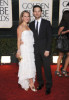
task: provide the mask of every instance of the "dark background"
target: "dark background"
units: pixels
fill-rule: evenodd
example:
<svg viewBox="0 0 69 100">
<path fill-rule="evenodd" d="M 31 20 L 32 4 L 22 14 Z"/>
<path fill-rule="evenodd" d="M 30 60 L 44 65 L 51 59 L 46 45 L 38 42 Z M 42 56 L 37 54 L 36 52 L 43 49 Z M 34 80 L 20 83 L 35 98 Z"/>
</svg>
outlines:
<svg viewBox="0 0 69 100">
<path fill-rule="evenodd" d="M 17 49 L 17 29 L 19 21 L 19 0 L 12 0 L 12 12 L 13 24 L 12 28 L 8 29 L 3 29 L 5 28 L 1 29 L 0 30 L 0 56 L 7 55 L 11 55 L 12 59 L 13 58 L 12 62 L 16 62 L 16 57 L 15 56 Z M 57 51 L 55 47 L 56 43 L 56 39 L 58 30 L 58 26 L 59 12 L 59 0 L 53 0 L 53 7 L 52 22 L 52 28 L 53 32 L 52 37 L 53 35 L 52 48 L 52 55 L 56 55 L 57 53 Z"/>
</svg>

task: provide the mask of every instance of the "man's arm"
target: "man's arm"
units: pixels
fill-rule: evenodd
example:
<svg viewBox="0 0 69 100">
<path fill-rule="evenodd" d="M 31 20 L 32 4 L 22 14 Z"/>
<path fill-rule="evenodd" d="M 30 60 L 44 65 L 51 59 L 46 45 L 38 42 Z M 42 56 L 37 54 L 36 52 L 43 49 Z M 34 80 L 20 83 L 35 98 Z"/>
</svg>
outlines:
<svg viewBox="0 0 69 100">
<path fill-rule="evenodd" d="M 46 46 L 47 44 L 46 48 L 47 47 L 44 53 L 45 56 L 49 56 L 51 47 L 52 37 L 52 27 L 50 23 L 51 22 L 48 22 L 47 27 L 47 42 Z"/>
</svg>

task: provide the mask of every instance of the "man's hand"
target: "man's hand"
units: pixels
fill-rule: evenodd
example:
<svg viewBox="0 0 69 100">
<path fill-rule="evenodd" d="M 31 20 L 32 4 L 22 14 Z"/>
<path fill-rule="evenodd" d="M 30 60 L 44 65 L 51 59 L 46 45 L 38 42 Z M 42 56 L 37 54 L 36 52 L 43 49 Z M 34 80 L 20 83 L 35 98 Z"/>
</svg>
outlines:
<svg viewBox="0 0 69 100">
<path fill-rule="evenodd" d="M 25 43 L 22 41 L 20 41 L 20 45 L 23 44 Z"/>
<path fill-rule="evenodd" d="M 49 51 L 45 51 L 44 54 L 44 56 L 47 56 L 45 57 L 49 56 Z"/>
</svg>

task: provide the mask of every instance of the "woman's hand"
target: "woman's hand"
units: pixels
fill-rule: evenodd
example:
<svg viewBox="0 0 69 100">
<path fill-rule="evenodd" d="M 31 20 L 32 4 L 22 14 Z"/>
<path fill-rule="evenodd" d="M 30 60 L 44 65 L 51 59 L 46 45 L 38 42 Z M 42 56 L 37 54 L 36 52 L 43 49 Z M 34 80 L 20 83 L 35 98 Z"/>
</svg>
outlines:
<svg viewBox="0 0 69 100">
<path fill-rule="evenodd" d="M 69 30 L 65 30 L 67 31 L 62 31 L 62 34 L 65 34 L 69 32 Z"/>
<path fill-rule="evenodd" d="M 17 51 L 16 56 L 16 58 L 19 58 L 21 54 L 19 53 L 21 52 Z"/>
<path fill-rule="evenodd" d="M 68 31 L 69 33 L 69 30 Z"/>
</svg>

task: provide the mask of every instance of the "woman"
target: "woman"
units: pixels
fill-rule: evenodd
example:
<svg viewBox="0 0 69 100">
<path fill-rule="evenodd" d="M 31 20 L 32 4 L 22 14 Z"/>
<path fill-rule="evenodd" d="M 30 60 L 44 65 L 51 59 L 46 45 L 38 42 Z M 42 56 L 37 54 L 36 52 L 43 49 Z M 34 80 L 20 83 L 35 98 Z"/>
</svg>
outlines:
<svg viewBox="0 0 69 100">
<path fill-rule="evenodd" d="M 69 11 L 67 10 L 63 12 L 63 14 L 61 22 L 59 26 L 58 34 L 59 36 L 61 32 L 62 35 L 66 35 L 69 40 Z M 67 71 L 66 70 L 69 63 L 69 50 L 67 51 L 59 51 L 59 55 L 57 63 L 57 68 L 55 72 L 55 74 L 59 76 L 60 78 L 62 76 L 59 71 L 60 64 L 63 56 L 65 52 L 67 55 L 67 56 L 63 70 L 60 72 L 63 74 L 67 77 L 68 75 L 67 76 Z"/>
<path fill-rule="evenodd" d="M 30 15 L 28 11 L 23 11 L 20 16 L 19 27 L 18 25 L 17 32 L 17 48 L 18 48 L 16 56 L 21 59 L 19 63 L 19 67 L 18 76 L 19 80 L 18 78 L 18 83 L 20 84 L 23 89 L 27 91 L 29 88 L 33 91 L 36 91 L 34 84 L 35 80 L 36 71 L 35 66 L 34 51 L 33 45 L 34 43 L 33 33 L 28 26 L 28 22 L 30 21 Z M 24 43 L 21 43 L 22 42 Z"/>
</svg>

